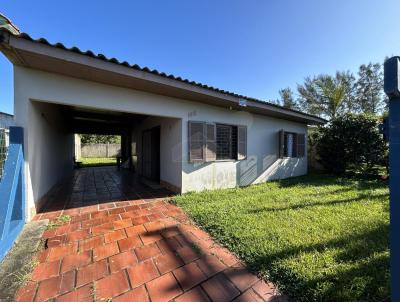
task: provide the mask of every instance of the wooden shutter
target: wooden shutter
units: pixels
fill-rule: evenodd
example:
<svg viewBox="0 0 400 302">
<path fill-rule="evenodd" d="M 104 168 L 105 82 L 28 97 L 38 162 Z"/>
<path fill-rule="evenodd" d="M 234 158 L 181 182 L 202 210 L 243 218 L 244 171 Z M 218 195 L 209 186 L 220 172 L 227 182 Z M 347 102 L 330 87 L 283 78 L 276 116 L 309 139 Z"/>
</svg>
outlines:
<svg viewBox="0 0 400 302">
<path fill-rule="evenodd" d="M 247 126 L 238 126 L 237 129 L 237 158 L 238 160 L 242 160 L 246 158 L 247 156 Z"/>
<path fill-rule="evenodd" d="M 300 157 L 304 157 L 305 155 L 305 134 L 297 134 L 297 156 Z"/>
<path fill-rule="evenodd" d="M 206 126 L 206 135 L 205 154 L 205 160 L 206 162 L 215 161 L 216 159 L 216 125 L 211 123 L 207 123 Z"/>
<path fill-rule="evenodd" d="M 189 162 L 203 162 L 205 159 L 205 124 L 204 122 L 190 121 L 188 123 L 188 131 L 189 139 L 188 137 L 189 147 Z"/>
<path fill-rule="evenodd" d="M 285 139 L 284 130 L 280 130 L 278 133 L 278 152 L 279 158 L 283 158 L 284 156 L 284 141 Z"/>
</svg>

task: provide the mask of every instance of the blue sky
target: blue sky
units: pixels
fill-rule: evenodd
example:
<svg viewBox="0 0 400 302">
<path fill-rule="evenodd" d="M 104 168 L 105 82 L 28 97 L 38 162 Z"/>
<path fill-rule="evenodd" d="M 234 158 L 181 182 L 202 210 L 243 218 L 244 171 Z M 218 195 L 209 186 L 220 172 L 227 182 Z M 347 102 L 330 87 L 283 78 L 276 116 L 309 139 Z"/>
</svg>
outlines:
<svg viewBox="0 0 400 302">
<path fill-rule="evenodd" d="M 333 74 L 337 70 L 349 70 L 355 72 L 361 63 L 382 62 L 385 56 L 400 55 L 400 28 L 398 18 L 400 0 L 341 0 L 329 1 L 311 0 L 217 1 L 213 0 L 191 1 L 184 0 L 154 1 L 74 1 L 32 1 L 2 0 L 0 11 L 7 16 L 22 30 L 35 38 L 44 37 L 51 42 L 61 42 L 68 46 L 74 46 L 145 66 L 227 90 L 266 100 L 277 99 L 279 89 L 289 86 L 295 88 L 306 76 L 323 73 Z M 0 111 L 13 112 L 12 65 L 0 54 Z"/>
</svg>

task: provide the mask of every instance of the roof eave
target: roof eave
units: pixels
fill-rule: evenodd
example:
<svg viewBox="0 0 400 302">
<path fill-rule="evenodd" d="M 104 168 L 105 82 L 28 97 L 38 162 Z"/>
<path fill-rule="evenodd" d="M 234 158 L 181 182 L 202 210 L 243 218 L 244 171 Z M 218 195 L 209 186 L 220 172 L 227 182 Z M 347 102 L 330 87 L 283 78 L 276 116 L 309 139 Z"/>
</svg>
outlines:
<svg viewBox="0 0 400 302">
<path fill-rule="evenodd" d="M 260 101 L 210 88 L 206 86 L 185 80 L 180 80 L 164 74 L 160 74 L 134 67 L 126 63 L 120 63 L 114 59 L 110 61 L 104 58 L 100 58 L 94 55 L 87 55 L 77 50 L 65 49 L 12 35 L 2 30 L 0 40 L 0 49 L 13 64 L 17 65 L 71 76 L 88 80 L 150 92 L 168 96 L 181 98 L 227 108 L 234 110 L 247 111 L 258 114 L 266 115 L 308 124 L 325 124 L 324 119 Z M 246 107 L 240 106 L 240 102 L 244 97 L 247 101 Z"/>
</svg>

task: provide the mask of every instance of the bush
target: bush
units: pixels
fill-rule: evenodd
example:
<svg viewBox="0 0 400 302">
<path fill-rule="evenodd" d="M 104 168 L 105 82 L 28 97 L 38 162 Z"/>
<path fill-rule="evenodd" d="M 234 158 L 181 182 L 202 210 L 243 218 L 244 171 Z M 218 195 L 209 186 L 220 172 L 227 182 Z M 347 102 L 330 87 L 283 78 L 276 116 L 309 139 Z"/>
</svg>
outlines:
<svg viewBox="0 0 400 302">
<path fill-rule="evenodd" d="M 364 115 L 348 114 L 332 119 L 328 125 L 320 128 L 318 132 L 313 138 L 316 143 L 316 148 L 322 165 L 331 172 L 338 174 L 342 174 L 349 171 L 355 172 L 368 173 L 374 172 L 380 167 L 386 165 L 388 152 L 386 144 L 378 128 L 379 119 L 376 116 Z"/>
</svg>

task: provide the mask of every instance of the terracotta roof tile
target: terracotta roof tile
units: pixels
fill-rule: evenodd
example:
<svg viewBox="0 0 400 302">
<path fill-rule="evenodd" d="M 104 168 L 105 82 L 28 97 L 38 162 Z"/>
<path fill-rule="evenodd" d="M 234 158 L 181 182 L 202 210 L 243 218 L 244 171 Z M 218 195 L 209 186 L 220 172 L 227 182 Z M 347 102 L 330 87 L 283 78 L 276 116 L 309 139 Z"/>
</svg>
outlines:
<svg viewBox="0 0 400 302">
<path fill-rule="evenodd" d="M 296 110 L 285 108 L 279 105 L 273 103 L 258 99 L 242 95 L 232 92 L 221 89 L 201 83 L 193 81 L 169 74 L 164 73 L 154 69 L 152 70 L 148 67 L 142 67 L 136 64 L 132 65 L 125 61 L 121 62 L 115 58 L 108 58 L 102 54 L 96 54 L 89 50 L 83 51 L 75 46 L 68 49 L 63 43 L 58 43 L 52 44 L 45 39 L 44 38 L 34 39 L 26 33 L 22 33 L 16 36 L 16 37 L 54 47 L 65 50 L 74 52 L 83 55 L 95 58 L 112 63 L 131 68 L 141 71 L 147 72 L 171 79 L 189 84 L 195 86 L 203 88 L 220 93 L 231 96 L 240 98 L 251 101 L 269 105 L 278 108 L 297 113 L 314 118 L 319 118 L 319 117 Z"/>
</svg>

